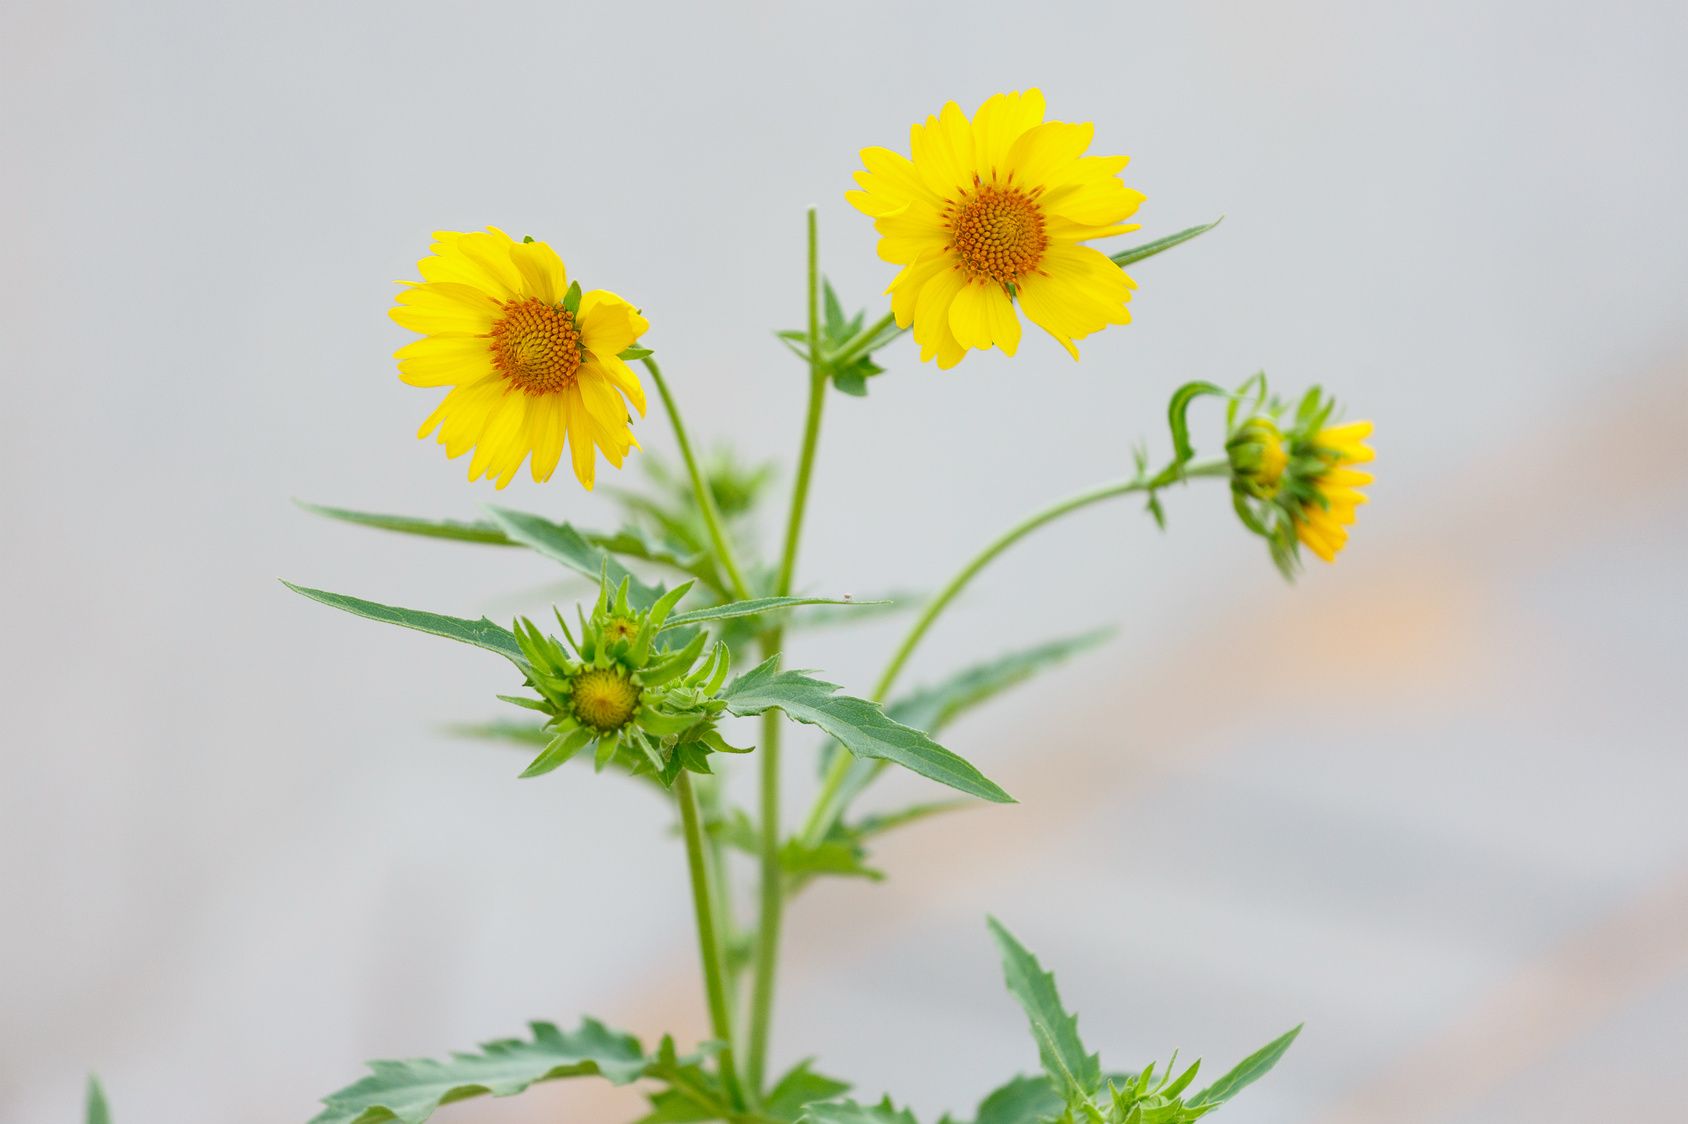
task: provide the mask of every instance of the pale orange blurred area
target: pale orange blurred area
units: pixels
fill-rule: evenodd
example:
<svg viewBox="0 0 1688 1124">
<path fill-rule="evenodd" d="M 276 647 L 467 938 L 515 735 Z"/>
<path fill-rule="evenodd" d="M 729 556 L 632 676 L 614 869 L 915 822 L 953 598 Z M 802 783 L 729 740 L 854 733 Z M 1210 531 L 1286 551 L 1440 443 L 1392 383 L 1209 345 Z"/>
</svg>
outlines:
<svg viewBox="0 0 1688 1124">
<path fill-rule="evenodd" d="M 963 717 L 941 738 L 1018 799 L 931 817 L 874 842 L 869 861 L 888 878 L 819 880 L 789 910 L 771 1069 L 804 1060 L 935 1121 L 1039 1063 L 984 926 L 994 914 L 1040 956 L 1110 1071 L 1199 1055 L 1212 1076 L 1298 1022 L 1307 1028 L 1276 1071 L 1222 1110 L 1230 1123 L 1455 1124 L 1677 1119 L 1688 999 L 1688 594 L 1688 209 L 1680 108 L 1688 103 L 1688 19 L 1679 3 L 1260 4 L 700 6 L 369 4 L 21 3 L 0 10 L 0 200 L 17 219 L 0 262 L 0 548 L 7 607 L 0 639 L 0 1122 L 75 1120 L 86 1073 L 101 1073 L 118 1122 L 304 1121 L 369 1058 L 436 1057 L 581 1016 L 688 1051 L 709 1037 L 674 812 L 647 787 L 581 767 L 518 783 L 521 755 L 450 731 L 495 716 L 518 683 L 489 655 L 327 612 L 274 578 L 462 616 L 547 615 L 586 589 L 532 553 L 407 539 L 316 519 L 288 500 L 465 520 L 490 501 L 609 531 L 642 457 L 674 458 L 674 438 L 653 402 L 628 469 L 586 494 L 566 480 L 482 490 L 414 431 L 431 406 L 395 377 L 389 303 L 433 230 L 495 226 L 551 241 L 575 271 L 639 304 L 696 442 L 790 465 L 799 443 L 805 376 L 769 333 L 802 321 L 803 207 L 817 202 L 823 269 L 850 307 L 881 312 L 892 273 L 843 195 L 864 145 L 900 146 L 913 119 L 1036 81 L 1057 117 L 1096 122 L 1095 151 L 1130 153 L 1146 240 L 1225 214 L 1218 229 L 1133 269 L 1133 322 L 1084 339 L 1082 363 L 1030 330 L 1014 359 L 983 353 L 942 374 L 893 343 L 866 399 L 829 398 L 797 584 L 813 595 L 927 594 L 1015 519 L 1167 452 L 1166 399 L 1190 378 L 1236 385 L 1260 368 L 1289 400 L 1316 382 L 1375 427 L 1375 483 L 1339 559 L 1283 582 L 1215 479 L 1167 489 L 1163 532 L 1133 499 L 1087 510 L 1014 547 L 954 603 L 907 666 L 905 690 L 1021 647 L 1114 625 L 1114 638 Z M 579 1079 L 442 1108 L 440 1123 L 637 1120 L 643 1091 Z M 793 633 L 791 660 L 865 695 L 912 617 Z M 816 788 L 816 736 L 788 738 L 785 821 L 794 830 Z M 877 812 L 943 796 L 921 778 L 892 771 L 861 802 Z M 1221 451 L 1223 406 L 1204 399 L 1189 415 L 1199 456 Z M 732 760 L 729 797 L 752 805 L 756 760 Z M 731 901 L 750 919 L 754 871 L 734 863 Z M 789 469 L 758 531 L 776 541 Z"/>
</svg>

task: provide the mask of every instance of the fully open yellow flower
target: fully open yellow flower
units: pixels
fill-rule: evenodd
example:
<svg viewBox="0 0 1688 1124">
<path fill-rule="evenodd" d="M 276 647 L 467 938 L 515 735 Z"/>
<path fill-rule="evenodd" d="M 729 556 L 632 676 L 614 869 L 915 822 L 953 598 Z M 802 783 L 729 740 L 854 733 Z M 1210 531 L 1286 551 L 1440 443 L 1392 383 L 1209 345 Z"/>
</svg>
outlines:
<svg viewBox="0 0 1688 1124">
<path fill-rule="evenodd" d="M 1375 453 L 1364 441 L 1374 431 L 1371 421 L 1357 421 L 1318 430 L 1310 443 L 1325 466 L 1307 480 L 1322 501 L 1307 500 L 1300 503 L 1293 516 L 1298 539 L 1326 563 L 1332 562 L 1347 543 L 1349 525 L 1354 523 L 1358 506 L 1369 501 L 1358 489 L 1373 482 L 1374 476 L 1349 466 L 1373 461 Z"/>
<path fill-rule="evenodd" d="M 619 355 L 648 329 L 648 322 L 631 304 L 612 292 L 571 288 L 563 262 L 545 242 L 518 242 L 493 227 L 487 232 L 437 232 L 430 256 L 418 263 L 423 281 L 407 283 L 390 315 L 401 325 L 425 336 L 396 352 L 401 380 L 418 387 L 453 387 L 418 432 L 423 439 L 438 429 L 438 440 L 453 459 L 474 448 L 468 479 L 491 478 L 501 490 L 512 480 L 530 454 L 533 480 L 549 480 L 567 442 L 575 474 L 585 488 L 593 487 L 597 448 L 617 468 L 636 443 L 631 431 L 627 402 L 643 415 L 647 406 L 640 382 Z"/>
<path fill-rule="evenodd" d="M 860 187 L 845 196 L 856 208 L 875 219 L 881 259 L 903 267 L 889 289 L 897 325 L 912 329 L 923 360 L 935 357 L 941 369 L 955 366 L 969 350 L 996 347 L 1013 356 L 1022 334 L 1013 301 L 1077 358 L 1074 341 L 1110 325 L 1130 322 L 1127 303 L 1136 284 L 1104 254 L 1080 243 L 1139 229 L 1122 223 L 1134 214 L 1144 197 L 1118 178 L 1129 158 L 1086 156 L 1094 125 L 1044 120 L 1044 97 L 1036 90 L 991 96 L 969 120 L 953 102 L 911 129 L 911 159 L 879 146 L 861 151 L 866 170 L 854 175 Z"/>
</svg>

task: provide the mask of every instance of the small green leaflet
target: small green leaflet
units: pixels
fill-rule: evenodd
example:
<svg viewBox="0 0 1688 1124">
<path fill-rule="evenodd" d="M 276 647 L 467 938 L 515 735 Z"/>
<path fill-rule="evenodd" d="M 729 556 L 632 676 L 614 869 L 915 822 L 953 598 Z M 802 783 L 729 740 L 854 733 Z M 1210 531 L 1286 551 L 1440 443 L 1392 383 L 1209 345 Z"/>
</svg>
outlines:
<svg viewBox="0 0 1688 1124">
<path fill-rule="evenodd" d="M 848 1083 L 811 1071 L 812 1059 L 807 1059 L 796 1066 L 779 1080 L 765 1098 L 763 1107 L 764 1113 L 785 1121 L 796 1120 L 803 1109 L 814 1102 L 830 1100 L 848 1091 L 851 1087 Z"/>
<path fill-rule="evenodd" d="M 464 642 L 504 656 L 525 672 L 528 664 L 513 634 L 485 618 L 473 620 L 385 605 L 345 595 L 300 586 L 283 580 L 286 587 L 308 598 L 361 617 Z"/>
<path fill-rule="evenodd" d="M 629 599 L 635 608 L 646 609 L 661 596 L 663 589 L 645 584 L 604 550 L 595 546 L 580 532 L 568 524 L 558 524 L 533 514 L 487 505 L 486 510 L 496 524 L 512 541 L 527 546 L 593 580 L 606 575 L 612 590 L 625 578 L 629 579 Z"/>
<path fill-rule="evenodd" d="M 795 597 L 767 597 L 729 603 L 670 616 L 664 624 L 661 631 L 717 620 L 757 615 L 776 610 L 798 606 L 817 605 L 841 606 L 880 605 L 884 602 L 856 601 L 849 598 Z"/>
<path fill-rule="evenodd" d="M 97 1076 L 91 1075 L 87 1083 L 85 1107 L 85 1124 L 111 1124 L 111 1116 L 102 1086 Z"/>
<path fill-rule="evenodd" d="M 679 1057 L 670 1036 L 664 1036 L 656 1056 L 647 1067 L 643 1076 L 665 1083 L 667 1088 L 650 1094 L 651 1110 L 635 1124 L 690 1124 L 727 1119 L 733 1110 L 718 1078 L 702 1068 L 697 1057 Z"/>
<path fill-rule="evenodd" d="M 838 686 L 812 678 L 802 671 L 779 671 L 774 657 L 736 679 L 721 696 L 728 710 L 738 716 L 756 715 L 777 707 L 798 722 L 818 726 L 857 757 L 890 760 L 919 774 L 973 796 L 999 803 L 1013 802 L 1011 797 L 964 759 L 931 740 L 928 736 L 888 717 L 875 703 L 838 693 Z"/>
<path fill-rule="evenodd" d="M 917 1124 L 915 1117 L 907 1110 L 896 1110 L 888 1096 L 877 1105 L 867 1106 L 850 1101 L 809 1104 L 800 1120 L 801 1124 Z"/>
<path fill-rule="evenodd" d="M 1018 1076 L 989 1094 L 979 1105 L 976 1124 L 1034 1124 L 1059 1117 L 1065 1107 L 1064 1100 L 1045 1075 L 1032 1076 Z"/>
<path fill-rule="evenodd" d="M 309 512 L 340 521 L 400 533 L 458 541 L 507 546 L 520 546 L 495 525 L 484 522 L 467 522 L 429 519 L 358 511 L 295 500 L 296 505 Z"/>
<path fill-rule="evenodd" d="M 615 1084 L 626 1084 L 642 1076 L 650 1063 L 636 1038 L 611 1031 L 595 1020 L 586 1019 L 575 1032 L 564 1034 L 552 1023 L 532 1022 L 532 1040 L 509 1039 L 486 1043 L 480 1053 L 458 1053 L 443 1062 L 426 1059 L 370 1062 L 371 1075 L 323 1099 L 326 1106 L 309 1124 L 376 1124 L 387 1121 L 421 1124 L 440 1106 L 479 1095 L 506 1096 L 518 1094 L 536 1082 L 582 1075 L 601 1075 Z"/>
<path fill-rule="evenodd" d="M 1133 248 L 1111 256 L 1111 260 L 1122 267 L 1147 259 L 1199 236 L 1217 227 L 1224 220 L 1222 216 L 1213 222 L 1185 229 L 1174 234 Z"/>
<path fill-rule="evenodd" d="M 1077 1031 L 1077 1018 L 1062 1007 L 1053 975 L 1044 971 L 1036 959 L 994 918 L 989 918 L 989 927 L 1001 951 L 1007 986 L 1027 1015 L 1045 1070 L 1058 1089 L 1063 1090 L 1068 1102 L 1088 1099 L 1103 1084 L 1099 1055 L 1086 1053 Z"/>
<path fill-rule="evenodd" d="M 1292 1044 L 1302 1030 L 1302 1026 L 1298 1025 L 1241 1062 L 1217 1081 L 1195 1095 L 1189 1103 L 1192 1107 L 1217 1106 L 1228 1101 L 1244 1088 L 1269 1072 Z"/>
</svg>

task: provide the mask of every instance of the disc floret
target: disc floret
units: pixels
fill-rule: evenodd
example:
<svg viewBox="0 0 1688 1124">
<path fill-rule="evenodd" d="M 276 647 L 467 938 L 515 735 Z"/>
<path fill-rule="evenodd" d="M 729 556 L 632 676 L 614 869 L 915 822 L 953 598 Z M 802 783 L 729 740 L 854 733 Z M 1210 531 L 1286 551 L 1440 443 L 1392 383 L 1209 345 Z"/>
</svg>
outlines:
<svg viewBox="0 0 1688 1124">
<path fill-rule="evenodd" d="M 725 706 L 717 697 L 731 668 L 728 648 L 699 629 L 665 627 L 673 608 L 690 589 L 691 582 L 664 594 L 646 608 L 634 607 L 629 596 L 630 582 L 625 578 L 613 591 L 605 579 L 590 615 L 577 609 L 578 638 L 558 612 L 561 641 L 525 618 L 516 621 L 513 631 L 529 665 L 527 683 L 539 698 L 509 698 L 511 702 L 547 714 L 548 743 L 522 776 L 534 776 L 553 770 L 590 745 L 595 745 L 595 764 L 600 770 L 618 758 L 635 773 L 648 773 L 670 785 L 681 769 L 710 773 L 706 757 L 713 752 L 746 752 L 727 744 L 714 727 Z"/>
</svg>

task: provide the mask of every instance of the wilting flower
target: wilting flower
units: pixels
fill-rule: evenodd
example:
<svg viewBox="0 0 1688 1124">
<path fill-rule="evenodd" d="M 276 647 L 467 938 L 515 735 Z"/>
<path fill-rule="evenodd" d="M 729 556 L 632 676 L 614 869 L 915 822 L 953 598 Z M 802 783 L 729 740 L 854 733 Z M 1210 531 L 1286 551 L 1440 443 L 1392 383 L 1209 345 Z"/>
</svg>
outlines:
<svg viewBox="0 0 1688 1124">
<path fill-rule="evenodd" d="M 578 641 L 558 614 L 566 642 L 544 635 L 532 621 L 519 619 L 513 632 L 529 665 L 528 682 L 540 698 L 509 698 L 510 702 L 547 714 L 551 740 L 522 775 L 536 776 L 556 769 L 585 747 L 596 744 L 596 763 L 600 770 L 624 750 L 631 751 L 623 764 L 637 773 L 651 773 L 669 785 L 682 769 L 708 773 L 707 756 L 713 752 L 746 752 L 730 746 L 713 727 L 725 704 L 716 697 L 728 674 L 731 662 L 726 645 L 717 642 L 704 657 L 708 636 L 701 630 L 676 631 L 663 629 L 672 609 L 690 588 L 690 582 L 664 595 L 646 610 L 634 609 L 629 601 L 629 584 L 625 579 L 613 594 L 606 580 L 590 616 L 581 615 Z M 668 642 L 677 635 L 685 638 L 677 647 Z"/>
<path fill-rule="evenodd" d="M 423 281 L 407 283 L 391 313 L 394 321 L 426 337 L 398 350 L 400 377 L 413 386 L 452 388 L 418 432 L 423 439 L 438 429 L 438 440 L 453 459 L 474 448 L 468 479 L 490 478 L 504 488 L 530 455 L 534 481 L 549 480 L 567 443 L 576 477 L 589 490 L 593 485 L 597 449 L 617 468 L 636 441 L 631 432 L 627 402 L 643 416 L 646 401 L 639 381 L 620 356 L 649 326 L 645 318 L 620 295 L 570 284 L 562 259 L 544 242 L 514 240 L 497 228 L 484 232 L 438 232 L 430 256 L 418 263 Z"/>
<path fill-rule="evenodd" d="M 1094 125 L 1044 120 L 1044 97 L 1037 89 L 991 96 L 969 120 L 953 102 L 911 129 L 911 159 L 878 146 L 860 153 L 867 170 L 854 174 L 859 187 L 845 196 L 856 208 L 875 219 L 881 258 L 903 267 L 889 289 L 897 325 L 912 329 L 923 360 L 935 357 L 941 369 L 955 366 L 970 349 L 997 347 L 1012 356 L 1022 335 L 1014 302 L 1077 358 L 1074 340 L 1131 319 L 1126 305 L 1136 284 L 1104 254 L 1081 243 L 1139 229 L 1122 223 L 1135 213 L 1143 197 L 1120 180 L 1127 156 L 1086 156 Z"/>
<path fill-rule="evenodd" d="M 1264 378 L 1256 375 L 1260 385 L 1250 413 L 1238 424 L 1233 410 L 1227 447 L 1236 509 L 1246 526 L 1267 539 L 1275 562 L 1288 575 L 1299 565 L 1299 545 L 1304 545 L 1328 564 L 1343 550 L 1359 506 L 1369 501 L 1359 489 L 1373 482 L 1373 476 L 1352 466 L 1373 461 L 1375 453 L 1365 442 L 1374 429 L 1370 420 L 1328 425 L 1335 403 L 1315 386 L 1301 399 L 1287 428 L 1283 428 L 1286 407 L 1275 399 L 1267 401 Z"/>
</svg>

